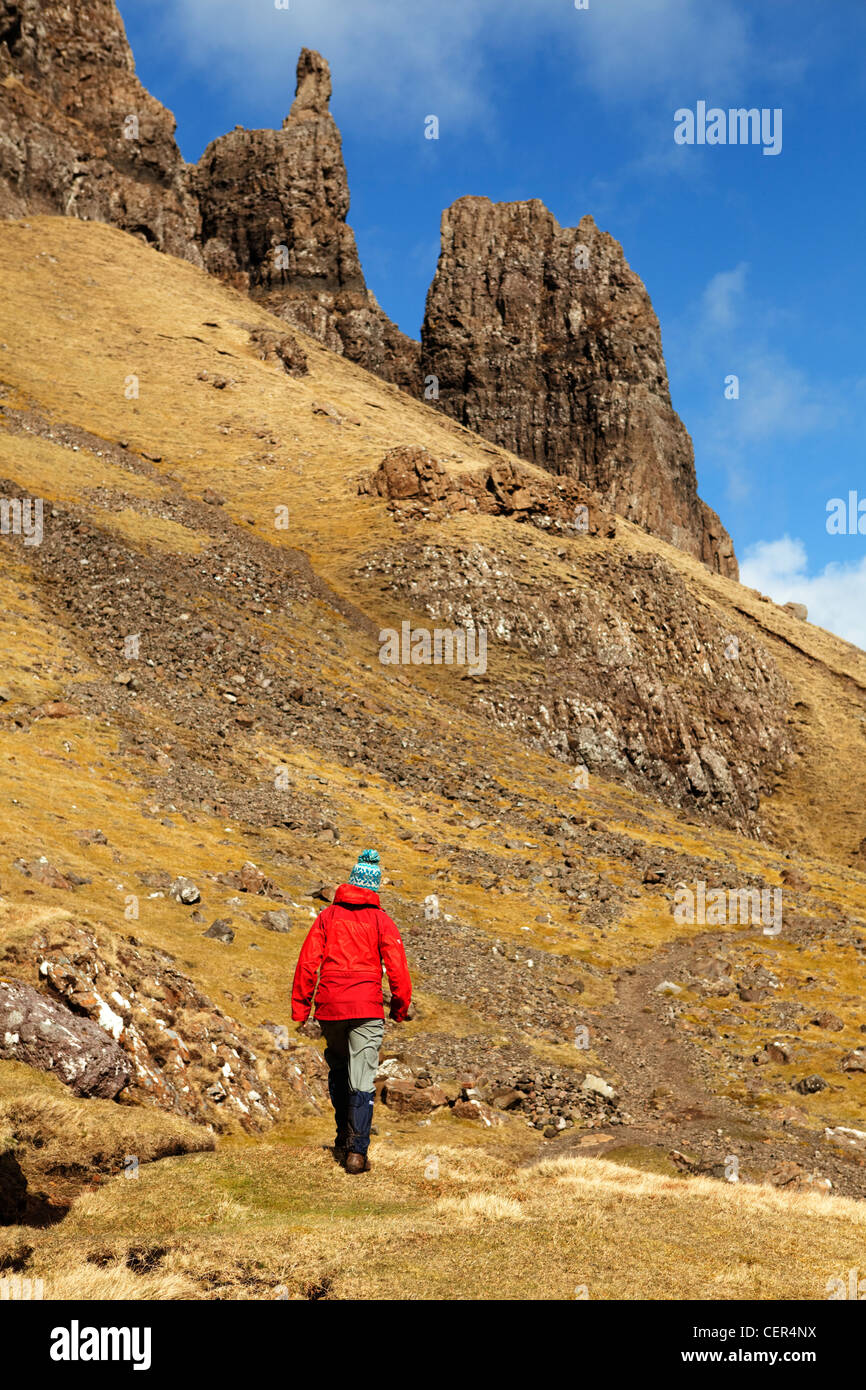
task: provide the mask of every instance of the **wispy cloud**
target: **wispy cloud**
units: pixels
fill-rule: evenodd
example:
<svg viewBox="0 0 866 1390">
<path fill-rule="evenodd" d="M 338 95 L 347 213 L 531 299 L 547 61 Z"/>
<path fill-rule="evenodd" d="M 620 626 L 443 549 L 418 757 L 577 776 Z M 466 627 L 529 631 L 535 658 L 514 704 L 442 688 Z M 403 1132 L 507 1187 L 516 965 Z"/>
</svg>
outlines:
<svg viewBox="0 0 866 1390">
<path fill-rule="evenodd" d="M 745 293 L 746 277 L 748 266 L 747 262 L 742 262 L 732 270 L 720 272 L 713 276 L 704 290 L 701 302 L 700 321 L 705 330 L 718 331 L 728 331 L 736 325 Z"/>
<path fill-rule="evenodd" d="M 605 0 L 586 13 L 594 18 L 576 35 L 588 79 L 600 94 L 616 100 L 640 98 L 650 92 L 673 97 L 681 93 L 686 103 L 728 82 L 740 82 L 756 63 L 756 48 L 743 7 L 725 1 L 708 5 L 701 0 L 656 0 L 652 5 L 643 0 Z"/>
<path fill-rule="evenodd" d="M 776 603 L 797 602 L 807 605 L 810 620 L 866 650 L 866 557 L 829 563 L 820 571 L 810 575 L 807 551 L 803 541 L 787 536 L 773 541 L 762 541 L 749 549 L 741 563 L 741 582 L 768 594 Z M 841 545 L 846 538 L 839 537 Z"/>
<path fill-rule="evenodd" d="M 316 47 L 329 59 L 343 100 L 356 100 L 358 122 L 389 120 L 395 134 L 421 109 L 481 129 L 496 105 L 497 61 L 518 63 L 535 49 L 560 58 L 570 69 L 575 86 L 591 90 L 606 103 L 636 106 L 647 99 L 675 106 L 729 86 L 739 88 L 751 74 L 773 69 L 751 32 L 751 22 L 734 0 L 653 0 L 592 0 L 591 8 L 579 12 L 569 0 L 442 0 L 432 7 L 397 0 L 293 0 L 282 10 L 271 0 L 152 0 L 152 8 L 169 42 L 180 45 L 186 61 L 240 90 L 266 88 L 270 100 L 283 93 L 291 101 L 295 58 L 301 45 Z"/>
<path fill-rule="evenodd" d="M 732 268 L 717 272 L 706 285 L 697 302 L 670 334 L 671 359 L 681 365 L 680 378 L 713 383 L 713 391 L 702 413 L 690 419 L 701 459 L 721 468 L 727 477 L 729 496 L 736 501 L 748 497 L 754 485 L 751 463 L 759 447 L 805 439 L 821 430 L 830 431 L 838 426 L 846 410 L 846 382 L 816 380 L 813 374 L 798 365 L 780 344 L 792 336 L 788 318 L 750 292 L 748 263 L 741 262 Z"/>
<path fill-rule="evenodd" d="M 294 94 L 294 68 L 302 46 L 317 48 L 329 60 L 344 111 L 347 102 L 355 103 L 356 124 L 387 121 L 383 133 L 399 134 L 409 120 L 421 123 L 428 113 L 468 124 L 481 122 L 489 110 L 490 83 L 485 77 L 487 46 L 480 41 L 489 33 L 495 42 L 503 28 L 527 27 L 527 7 L 518 0 L 479 0 L 473 4 L 442 0 L 434 7 L 409 5 L 403 0 L 290 0 L 289 9 L 278 9 L 272 0 L 155 0 L 163 32 L 182 47 L 186 62 L 240 92 L 265 92 L 272 101 L 281 98 L 287 111 Z"/>
</svg>

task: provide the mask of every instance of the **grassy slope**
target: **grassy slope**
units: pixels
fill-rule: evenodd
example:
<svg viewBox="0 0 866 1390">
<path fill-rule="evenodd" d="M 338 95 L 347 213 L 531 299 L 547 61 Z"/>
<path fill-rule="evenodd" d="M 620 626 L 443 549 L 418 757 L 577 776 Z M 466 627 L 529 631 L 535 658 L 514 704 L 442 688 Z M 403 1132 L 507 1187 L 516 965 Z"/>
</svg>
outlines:
<svg viewBox="0 0 866 1390">
<path fill-rule="evenodd" d="M 527 1292 L 511 1274 L 490 1272 L 501 1242 L 520 1250 L 538 1293 L 568 1296 L 572 1283 L 588 1283 L 593 1296 L 740 1296 L 819 1296 L 825 1274 L 848 1269 L 859 1218 L 843 1202 L 812 1220 L 812 1198 L 736 1193 L 722 1185 L 647 1178 L 587 1160 L 562 1173 L 537 1167 L 530 1176 L 499 1167 L 502 1155 L 530 1156 L 538 1138 L 510 1125 L 488 1138 L 454 1122 L 436 1147 L 460 1137 L 454 1165 L 479 1164 L 471 1179 L 445 1177 L 435 1193 L 422 1173 L 432 1131 L 388 1120 L 377 1173 L 354 1202 L 372 1204 L 366 1215 L 331 1205 L 346 1185 L 313 1146 L 322 1129 L 311 1121 L 256 1148 L 161 1163 L 142 1175 L 135 1199 L 102 1191 L 41 1239 L 50 1270 L 70 1269 L 95 1238 L 128 1242 L 139 1232 L 177 1252 L 166 1262 L 173 1279 L 187 1278 L 184 1260 L 217 1261 L 243 1244 L 247 1222 L 259 1222 L 268 1254 L 261 1284 L 301 1291 L 330 1271 L 342 1293 L 432 1292 L 430 1270 L 460 1262 L 465 1295 Z M 181 262 L 162 257 L 114 229 L 56 218 L 0 226 L 0 374 L 8 403 L 128 444 L 192 498 L 211 487 L 226 497 L 224 512 L 269 544 L 298 547 L 335 592 L 374 615 L 376 627 L 402 617 L 353 577 L 363 556 L 399 538 L 383 504 L 356 496 L 355 480 L 396 444 L 423 444 L 455 469 L 478 467 L 492 457 L 489 445 L 306 339 L 311 375 L 296 381 L 252 355 L 245 324 L 279 325 L 256 306 Z M 472 709 L 472 690 L 443 670 L 414 670 L 412 683 L 377 666 L 375 638 L 325 599 L 311 599 L 302 620 L 274 613 L 261 620 L 262 633 L 306 670 L 385 713 L 394 736 L 420 721 L 461 745 L 462 755 L 506 786 L 526 787 L 547 808 L 588 813 L 650 844 L 687 850 L 778 883 L 786 847 L 796 847 L 817 898 L 863 920 L 864 876 L 845 867 L 865 829 L 862 698 L 866 657 L 622 522 L 612 547 L 659 552 L 736 632 L 746 622 L 768 647 L 794 690 L 804 753 L 763 812 L 777 848 L 701 827 L 596 777 L 587 793 L 571 790 L 568 769 L 492 732 Z M 58 895 L 10 872 L 11 861 L 41 852 L 93 879 L 75 893 L 74 912 L 125 930 L 122 901 L 136 869 L 156 864 L 194 875 L 254 859 L 300 902 L 313 877 L 343 878 L 347 849 L 196 810 L 155 810 L 144 761 L 123 753 L 110 718 L 37 722 L 0 736 L 4 781 L 0 806 L 0 885 L 3 934 L 26 934 L 42 905 L 57 911 Z M 453 805 L 432 792 L 423 804 L 369 772 L 366 787 L 322 745 L 264 745 L 253 732 L 233 744 L 238 779 L 263 786 L 277 761 L 289 765 L 293 782 L 314 792 L 324 777 L 345 839 L 377 843 L 390 870 L 390 900 L 419 902 L 431 888 L 428 840 L 437 841 Z M 604 973 L 590 983 L 583 1002 L 603 1012 L 615 968 L 644 956 L 671 936 L 671 917 L 624 865 L 601 860 L 596 867 L 638 888 L 622 921 L 607 931 L 567 928 L 549 891 L 517 880 L 508 896 L 447 879 L 435 891 L 477 928 L 503 940 L 591 959 Z M 111 511 L 99 487 L 158 504 L 161 481 L 111 466 L 91 450 L 3 431 L 0 411 L 0 474 L 44 499 L 70 502 L 143 549 L 194 555 L 208 536 L 133 507 Z M 171 951 L 205 990 L 243 1019 L 282 1018 L 298 940 L 243 924 L 239 945 L 258 945 L 251 1002 L 247 949 L 228 952 L 201 938 L 166 900 L 156 900 L 135 927 L 142 940 Z M 34 707 L 101 675 L 78 642 L 46 613 L 16 547 L 5 544 L 0 578 L 5 686 L 15 700 Z M 814 968 L 855 1037 L 860 976 L 848 955 L 793 953 L 787 942 L 759 940 L 747 948 L 793 983 Z M 447 523 L 450 541 L 494 538 L 516 567 L 531 543 L 530 563 L 558 572 L 554 543 L 491 518 L 460 516 Z M 436 981 L 420 979 L 423 1028 L 498 1033 L 497 1024 L 436 993 Z M 720 1233 L 737 1227 L 729 1269 L 701 1266 L 697 1249 L 703 1223 Z M 864 1123 L 866 1088 L 856 1076 L 833 1102 L 835 1122 Z M 437 1202 L 476 1189 L 520 1204 L 460 1214 Z M 191 1219 L 213 1228 L 207 1242 L 190 1244 L 169 1199 L 183 1181 Z M 135 717 L 159 739 L 188 738 L 141 699 Z M 539 870 L 556 862 L 556 848 L 504 820 L 500 831 L 536 842 Z M 468 849 L 496 849 L 489 826 L 458 831 Z M 229 889 L 208 895 L 213 916 L 231 915 Z M 82 847 L 77 833 L 97 825 L 110 844 Z M 310 408 L 325 399 L 345 417 L 340 427 Z M 236 1204 L 211 1214 L 210 1182 Z M 297 1268 L 278 1253 L 289 1232 L 300 1251 Z M 533 1045 L 550 1056 L 574 1059 L 565 1043 Z M 231 378 L 224 391 L 197 377 L 201 370 Z M 744 1212 L 770 1240 L 745 1239 Z M 225 1284 L 234 1294 L 258 1287 L 244 1276 Z M 289 508 L 289 532 L 274 527 L 277 506 Z M 801 1102 L 825 1119 L 826 1096 Z M 139 398 L 126 400 L 124 383 L 135 374 Z M 286 1194 L 289 1211 L 273 1205 L 273 1190 Z"/>
<path fill-rule="evenodd" d="M 482 1149 L 463 1146 L 449 1125 L 447 1135 L 428 1130 L 424 1148 L 415 1143 L 379 1144 L 376 1168 L 359 1185 L 317 1148 L 272 1145 L 171 1159 L 143 1169 L 136 1183 L 120 1178 L 80 1198 L 68 1219 L 40 1238 L 40 1268 L 57 1297 L 84 1288 L 90 1296 L 268 1298 L 424 1298 L 825 1299 L 827 1282 L 861 1263 L 866 1224 L 864 1205 L 843 1199 L 785 1195 L 766 1188 L 731 1188 L 709 1179 L 668 1178 L 585 1158 L 554 1160 L 521 1169 Z M 439 1177 L 427 1177 L 432 1149 L 438 1155 Z"/>
</svg>

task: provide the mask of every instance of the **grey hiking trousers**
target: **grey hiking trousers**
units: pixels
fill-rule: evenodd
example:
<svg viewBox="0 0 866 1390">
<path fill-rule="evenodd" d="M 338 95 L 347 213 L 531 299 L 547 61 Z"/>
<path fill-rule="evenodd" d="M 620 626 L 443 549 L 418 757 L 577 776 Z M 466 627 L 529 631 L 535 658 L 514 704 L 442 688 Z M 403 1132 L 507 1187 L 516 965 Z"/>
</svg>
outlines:
<svg viewBox="0 0 866 1390">
<path fill-rule="evenodd" d="M 332 1073 L 338 1073 L 347 1067 L 349 1088 L 353 1091 L 368 1093 L 373 1092 L 376 1073 L 379 1065 L 379 1051 L 384 1037 L 384 1020 L 380 1018 L 319 1021 L 326 1040 L 325 1061 Z"/>
</svg>

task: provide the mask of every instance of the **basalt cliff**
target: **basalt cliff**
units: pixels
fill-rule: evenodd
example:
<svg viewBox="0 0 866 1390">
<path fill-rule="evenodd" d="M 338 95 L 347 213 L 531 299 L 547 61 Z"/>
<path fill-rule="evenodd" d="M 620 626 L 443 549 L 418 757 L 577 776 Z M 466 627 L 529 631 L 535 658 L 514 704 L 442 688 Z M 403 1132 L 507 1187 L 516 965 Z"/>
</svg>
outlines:
<svg viewBox="0 0 866 1390">
<path fill-rule="evenodd" d="M 556 473 L 574 476 L 602 497 L 613 510 L 702 560 L 711 568 L 736 579 L 738 572 L 732 544 L 717 515 L 698 496 L 692 441 L 671 403 L 659 324 L 644 285 L 627 264 L 621 246 L 586 215 L 577 228 L 562 228 L 539 200 L 495 205 L 485 198 L 466 197 L 457 202 L 443 215 L 440 260 L 428 297 L 422 336 L 422 372 L 448 413 L 479 434 Z"/>
</svg>

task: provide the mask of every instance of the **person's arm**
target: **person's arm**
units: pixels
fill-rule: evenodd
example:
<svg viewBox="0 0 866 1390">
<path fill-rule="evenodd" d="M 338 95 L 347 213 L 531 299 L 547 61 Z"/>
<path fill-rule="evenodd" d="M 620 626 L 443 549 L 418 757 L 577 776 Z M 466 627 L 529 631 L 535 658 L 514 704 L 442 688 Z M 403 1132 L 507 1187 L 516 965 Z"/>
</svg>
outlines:
<svg viewBox="0 0 866 1390">
<path fill-rule="evenodd" d="M 324 913 L 320 913 L 314 922 L 302 946 L 295 969 L 292 991 L 292 1020 L 303 1024 L 309 1016 L 324 952 L 325 942 Z"/>
<path fill-rule="evenodd" d="M 386 913 L 381 911 L 379 921 L 379 946 L 380 956 L 385 968 L 391 991 L 390 1016 L 396 1021 L 401 1022 L 406 1020 L 411 1002 L 412 988 L 405 951 L 397 926 Z"/>
</svg>

